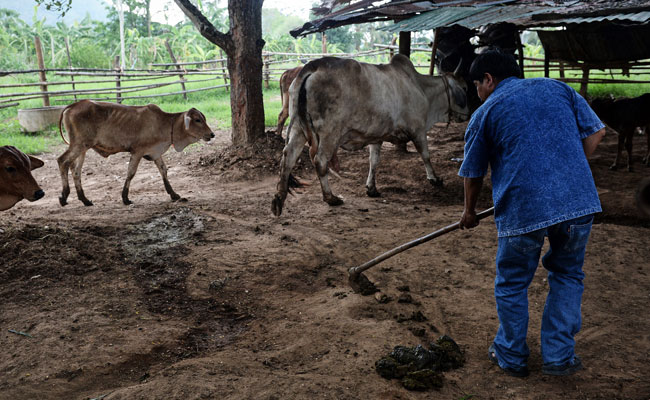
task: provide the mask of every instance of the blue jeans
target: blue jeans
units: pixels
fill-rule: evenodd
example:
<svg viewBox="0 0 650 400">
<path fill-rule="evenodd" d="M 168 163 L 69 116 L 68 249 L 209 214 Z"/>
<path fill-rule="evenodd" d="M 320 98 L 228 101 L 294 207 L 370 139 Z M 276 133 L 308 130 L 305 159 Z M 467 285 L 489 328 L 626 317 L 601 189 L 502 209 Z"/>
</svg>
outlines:
<svg viewBox="0 0 650 400">
<path fill-rule="evenodd" d="M 581 328 L 581 299 L 584 287 L 583 282 L 584 274 L 582 270 L 586 248 L 593 220 L 593 215 L 587 215 L 522 235 L 499 238 L 496 260 L 497 271 L 495 282 L 495 295 L 500 325 L 494 341 L 495 351 L 501 367 L 522 368 L 527 365 L 529 350 L 526 341 L 529 316 L 527 291 L 536 271 L 545 236 L 549 238 L 550 250 L 542 257 L 542 264 L 548 271 L 548 280 L 549 288 L 543 314 L 541 330 L 541 349 L 544 365 L 561 365 L 573 359 L 575 342 L 574 337 Z"/>
</svg>

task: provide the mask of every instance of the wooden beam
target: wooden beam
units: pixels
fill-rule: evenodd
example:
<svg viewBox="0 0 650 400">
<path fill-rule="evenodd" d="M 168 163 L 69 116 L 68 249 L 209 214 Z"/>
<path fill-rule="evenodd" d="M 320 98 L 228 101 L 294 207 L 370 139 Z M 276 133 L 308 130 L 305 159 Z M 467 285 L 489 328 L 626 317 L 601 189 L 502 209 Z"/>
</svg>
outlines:
<svg viewBox="0 0 650 400">
<path fill-rule="evenodd" d="M 400 31 L 399 36 L 399 54 L 402 54 L 410 58 L 411 42 L 411 32 L 404 31 Z"/>
</svg>

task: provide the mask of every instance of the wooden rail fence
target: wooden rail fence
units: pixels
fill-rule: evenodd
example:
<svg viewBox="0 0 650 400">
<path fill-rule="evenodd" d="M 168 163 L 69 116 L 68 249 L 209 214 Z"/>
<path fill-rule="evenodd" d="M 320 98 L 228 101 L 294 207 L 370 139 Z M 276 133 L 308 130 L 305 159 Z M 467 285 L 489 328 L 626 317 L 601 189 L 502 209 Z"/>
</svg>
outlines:
<svg viewBox="0 0 650 400">
<path fill-rule="evenodd" d="M 229 87 L 229 76 L 225 58 L 201 61 L 180 62 L 175 56 L 170 46 L 166 46 L 172 63 L 151 63 L 147 69 L 121 69 L 117 57 L 113 69 L 73 68 L 70 63 L 67 69 L 45 69 L 40 48 L 40 39 L 34 38 L 39 68 L 27 70 L 0 71 L 0 77 L 23 74 L 38 74 L 38 82 L 26 83 L 0 83 L 0 108 L 17 106 L 22 101 L 31 99 L 42 98 L 44 107 L 51 103 L 72 103 L 80 97 L 98 100 L 113 100 L 119 103 L 126 99 L 136 99 L 177 95 L 183 95 L 187 100 L 187 94 L 197 92 Z M 375 44 L 372 50 L 354 53 L 309 53 L 263 52 L 263 80 L 268 89 L 271 79 L 276 79 L 288 68 L 305 63 L 310 60 L 327 56 L 360 59 L 370 62 L 385 63 L 398 51 L 398 46 L 392 45 Z M 558 72 L 562 81 L 581 84 L 581 92 L 586 93 L 587 83 L 605 83 L 628 84 L 650 83 L 648 80 L 615 78 L 612 72 L 613 68 L 608 72 L 589 72 L 596 67 L 579 64 L 568 64 L 545 59 L 523 57 L 524 73 L 543 72 L 547 76 L 552 72 Z M 630 76 L 650 73 L 650 61 L 642 61 L 618 70 Z M 434 70 L 430 62 L 431 48 L 417 44 L 411 49 L 411 53 L 424 52 L 429 54 L 428 64 L 416 64 L 420 69 L 427 68 L 431 74 Z M 146 91 L 179 84 L 181 90 L 162 93 L 146 93 Z M 188 85 L 211 81 L 214 85 L 188 89 Z M 176 76 L 176 80 L 160 82 L 156 81 Z M 39 87 L 39 91 L 19 90 L 31 87 Z M 47 74 L 58 77 L 53 81 L 47 81 Z M 55 88 L 66 84 L 70 89 L 55 90 Z M 18 89 L 9 92 L 5 89 Z"/>
</svg>

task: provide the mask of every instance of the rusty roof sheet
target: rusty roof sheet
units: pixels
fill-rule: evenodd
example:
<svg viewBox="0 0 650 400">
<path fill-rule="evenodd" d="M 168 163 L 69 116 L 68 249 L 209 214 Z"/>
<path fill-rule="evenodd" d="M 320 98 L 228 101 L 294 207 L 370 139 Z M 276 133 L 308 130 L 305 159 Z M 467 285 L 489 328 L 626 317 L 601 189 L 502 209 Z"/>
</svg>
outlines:
<svg viewBox="0 0 650 400">
<path fill-rule="evenodd" d="M 510 22 L 523 28 L 589 23 L 598 23 L 615 21 L 630 24 L 641 24 L 648 23 L 649 2 L 644 0 L 594 0 L 590 1 L 568 0 L 479 0 L 361 0 L 357 1 L 333 0 L 325 0 L 319 11 L 330 13 L 323 17 L 306 23 L 301 27 L 293 29 L 290 33 L 295 37 L 347 25 L 360 23 L 391 20 L 396 21 L 394 26 L 381 28 L 392 32 L 425 30 L 456 24 L 471 28 L 503 22 Z"/>
<path fill-rule="evenodd" d="M 391 32 L 429 30 L 452 25 L 460 25 L 470 29 L 477 28 L 482 26 L 504 22 L 510 22 L 514 20 L 529 17 L 535 14 L 547 12 L 562 8 L 558 7 L 517 5 L 496 5 L 492 6 L 468 7 L 443 7 L 435 9 L 396 23 L 391 26 L 379 28 Z"/>
</svg>

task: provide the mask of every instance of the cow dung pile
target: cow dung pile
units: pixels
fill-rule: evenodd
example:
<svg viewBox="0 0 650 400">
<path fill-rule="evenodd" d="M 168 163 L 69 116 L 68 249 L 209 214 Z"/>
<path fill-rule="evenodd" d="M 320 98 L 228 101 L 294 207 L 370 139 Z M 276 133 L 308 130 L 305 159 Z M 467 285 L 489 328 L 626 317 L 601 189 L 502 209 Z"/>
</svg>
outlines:
<svg viewBox="0 0 650 400">
<path fill-rule="evenodd" d="M 413 347 L 401 346 L 396 346 L 391 353 L 376 361 L 375 368 L 378 374 L 386 379 L 400 379 L 403 387 L 409 390 L 424 391 L 429 389 L 442 387 L 444 378 L 441 372 L 461 367 L 464 363 L 464 356 L 460 348 L 451 337 L 443 335 L 434 343 L 429 343 L 429 349 L 425 349 L 421 344 Z"/>
</svg>

